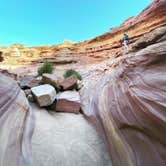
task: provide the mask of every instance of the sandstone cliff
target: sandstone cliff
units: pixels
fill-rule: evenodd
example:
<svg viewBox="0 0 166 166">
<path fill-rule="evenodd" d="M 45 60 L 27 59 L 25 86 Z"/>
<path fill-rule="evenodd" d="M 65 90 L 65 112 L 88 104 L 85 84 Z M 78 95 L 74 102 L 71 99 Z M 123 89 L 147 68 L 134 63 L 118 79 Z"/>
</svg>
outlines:
<svg viewBox="0 0 166 166">
<path fill-rule="evenodd" d="M 139 39 L 143 35 L 159 27 L 166 25 L 166 0 L 153 0 L 153 2 L 138 15 L 134 17 L 128 19 L 118 27 L 112 29 L 108 32 L 102 35 L 96 37 L 92 39 L 77 43 L 73 43 L 69 41 L 64 41 L 64 43 L 57 45 L 48 46 L 28 47 L 18 44 L 13 45 L 8 47 L 2 47 L 0 49 L 3 53 L 4 60 L 3 64 L 15 64 L 17 65 L 22 64 L 26 64 L 37 63 L 42 61 L 42 59 L 47 58 L 51 61 L 57 64 L 59 63 L 62 64 L 81 62 L 90 63 L 90 64 L 111 58 L 118 54 L 123 50 L 121 42 L 124 32 L 125 33 L 129 34 L 130 38 L 130 43 L 133 43 Z M 62 54 L 63 51 L 63 56 Z"/>
<path fill-rule="evenodd" d="M 109 32 L 93 39 L 78 43 L 56 46 L 36 47 L 32 48 L 41 52 L 47 50 L 51 52 L 49 56 L 45 54 L 43 58 L 46 57 L 53 61 L 56 56 L 69 56 L 80 57 L 74 67 L 79 70 L 83 77 L 83 87 L 80 92 L 84 117 L 98 132 L 100 136 L 94 138 L 94 144 L 99 137 L 99 142 L 104 142 L 105 146 L 100 148 L 98 144 L 95 144 L 97 149 L 95 154 L 94 145 L 90 140 L 93 148 L 86 144 L 81 152 L 90 152 L 89 164 L 84 161 L 75 165 L 80 165 L 86 163 L 86 165 L 113 166 L 166 166 L 166 116 L 165 112 L 166 108 L 166 79 L 165 75 L 166 71 L 166 16 L 166 0 L 154 0 L 150 5 L 137 16 L 127 20 L 119 27 L 113 29 Z M 66 147 L 57 154 L 56 149 L 45 138 L 49 139 L 53 132 L 52 128 L 48 132 L 48 128 L 55 122 L 52 117 L 46 118 L 44 121 L 36 119 L 37 123 L 36 129 L 32 115 L 35 111 L 35 108 L 30 109 L 25 99 L 15 82 L 9 80 L 1 75 L 0 80 L 0 120 L 2 136 L 0 134 L 0 149 L 4 155 L 0 155 L 0 163 L 5 163 L 4 166 L 8 166 L 13 160 L 13 165 L 22 166 L 27 165 L 26 161 L 33 162 L 32 158 L 36 160 L 39 165 L 45 163 L 48 166 L 57 161 L 57 155 L 60 154 L 60 165 L 72 163 L 70 159 L 74 158 Z M 123 50 L 120 42 L 121 36 L 124 32 L 129 34 L 131 37 L 130 49 L 127 51 Z M 79 157 L 84 159 L 85 153 L 80 157 L 80 148 L 74 149 L 75 143 L 72 148 L 76 157 L 73 161 L 74 166 Z M 35 139 L 43 146 L 38 146 L 30 143 L 33 127 Z M 36 63 L 41 59 L 37 53 L 34 59 L 29 58 L 25 63 L 26 64 L 31 62 Z M 84 127 L 80 134 L 87 135 L 87 130 L 85 130 L 85 126 L 81 123 L 79 128 Z M 61 125 L 59 136 L 62 130 L 64 124 L 62 119 Z M 67 137 L 68 143 L 73 141 L 72 137 Z M 36 150 L 36 154 L 32 154 L 32 149 Z M 87 65 L 79 63 L 88 61 Z M 42 136 L 45 134 L 44 130 L 47 130 L 47 136 Z M 103 156 L 102 150 L 106 155 L 106 160 Z M 21 46 L 19 50 L 28 48 Z M 75 117 L 69 125 L 73 124 Z M 38 135 L 37 133 L 44 133 L 43 135 Z M 87 141 L 88 137 L 82 139 Z M 110 158 L 107 155 L 109 150 Z M 11 121 L 13 115 L 15 119 Z M 18 135 L 14 134 L 18 130 Z M 44 150 L 47 146 L 47 151 Z"/>
</svg>

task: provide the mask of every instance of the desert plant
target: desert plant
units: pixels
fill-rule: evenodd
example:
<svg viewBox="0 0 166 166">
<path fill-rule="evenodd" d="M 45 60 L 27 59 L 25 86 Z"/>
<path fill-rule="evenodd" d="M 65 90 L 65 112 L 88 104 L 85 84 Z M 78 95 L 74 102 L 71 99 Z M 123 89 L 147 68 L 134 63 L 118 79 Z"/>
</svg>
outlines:
<svg viewBox="0 0 166 166">
<path fill-rule="evenodd" d="M 48 62 L 47 58 L 44 62 L 43 66 L 39 67 L 38 70 L 38 75 L 42 75 L 44 73 L 52 73 L 52 72 L 54 68 L 52 64 Z"/>
<path fill-rule="evenodd" d="M 69 77 L 74 75 L 75 76 L 80 80 L 82 80 L 82 78 L 80 74 L 76 71 L 72 69 L 70 69 L 66 71 L 64 75 L 65 78 Z"/>
</svg>

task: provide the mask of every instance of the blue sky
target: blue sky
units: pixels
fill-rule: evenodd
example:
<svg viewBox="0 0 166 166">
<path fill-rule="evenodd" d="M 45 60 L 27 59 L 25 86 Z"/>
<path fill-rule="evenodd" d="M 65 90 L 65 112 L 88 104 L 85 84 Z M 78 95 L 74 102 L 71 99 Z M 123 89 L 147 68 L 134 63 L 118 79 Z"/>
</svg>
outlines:
<svg viewBox="0 0 166 166">
<path fill-rule="evenodd" d="M 28 46 L 35 45 L 45 45 L 56 44 L 61 42 L 66 39 L 74 41 L 81 41 L 101 34 L 108 31 L 111 28 L 117 26 L 123 22 L 127 18 L 135 15 L 142 11 L 149 3 L 150 5 L 151 0 L 81 0 L 17 0 L 0 0 L 0 45 L 9 45 L 15 43 L 20 43 L 24 44 Z"/>
</svg>

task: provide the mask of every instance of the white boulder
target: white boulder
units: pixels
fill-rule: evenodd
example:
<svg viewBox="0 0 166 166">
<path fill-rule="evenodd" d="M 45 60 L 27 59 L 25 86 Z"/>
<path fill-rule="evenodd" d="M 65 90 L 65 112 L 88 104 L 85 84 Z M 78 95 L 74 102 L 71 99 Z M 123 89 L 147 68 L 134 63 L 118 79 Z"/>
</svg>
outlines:
<svg viewBox="0 0 166 166">
<path fill-rule="evenodd" d="M 43 84 L 45 85 L 41 85 L 36 87 L 31 88 L 32 93 L 35 97 L 39 105 L 39 106 L 43 107 L 41 106 L 47 106 L 51 105 L 54 101 L 56 97 L 56 91 L 54 87 L 48 84 Z"/>
</svg>

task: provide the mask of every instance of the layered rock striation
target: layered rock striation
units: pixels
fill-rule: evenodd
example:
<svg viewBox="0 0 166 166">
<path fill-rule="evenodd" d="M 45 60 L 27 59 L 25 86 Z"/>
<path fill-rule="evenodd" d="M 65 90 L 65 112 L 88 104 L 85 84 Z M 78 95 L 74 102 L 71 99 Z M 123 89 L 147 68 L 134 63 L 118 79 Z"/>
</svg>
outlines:
<svg viewBox="0 0 166 166">
<path fill-rule="evenodd" d="M 40 165 L 55 165 L 74 165 L 125 166 L 166 166 L 166 116 L 165 112 L 166 108 L 166 67 L 166 4 L 166 0 L 154 0 L 150 5 L 137 16 L 127 20 L 119 27 L 113 29 L 109 32 L 96 38 L 79 43 L 70 44 L 66 42 L 65 46 L 52 46 L 51 59 L 53 54 L 61 53 L 65 50 L 69 54 L 77 53 L 76 57 L 79 56 L 79 62 L 88 61 L 89 66 L 81 65 L 78 68 L 82 74 L 83 78 L 83 87 L 80 92 L 81 96 L 81 103 L 84 116 L 78 117 L 71 116 L 71 117 L 56 115 L 53 117 L 44 112 L 36 111 L 36 128 L 34 125 L 34 120 L 32 114 L 37 108 L 30 109 L 26 100 L 16 83 L 1 75 L 0 80 L 0 132 L 1 130 L 0 140 L 0 162 L 4 166 L 8 166 L 12 160 L 13 166 L 18 165 L 23 166 L 28 164 L 32 166 L 34 161 Z M 128 51 L 123 50 L 121 44 L 121 34 L 128 33 L 131 37 L 130 47 Z M 31 144 L 30 144 L 32 133 L 34 126 L 35 129 Z M 89 123 L 98 131 L 98 135 L 93 128 L 89 127 Z"/>
</svg>

